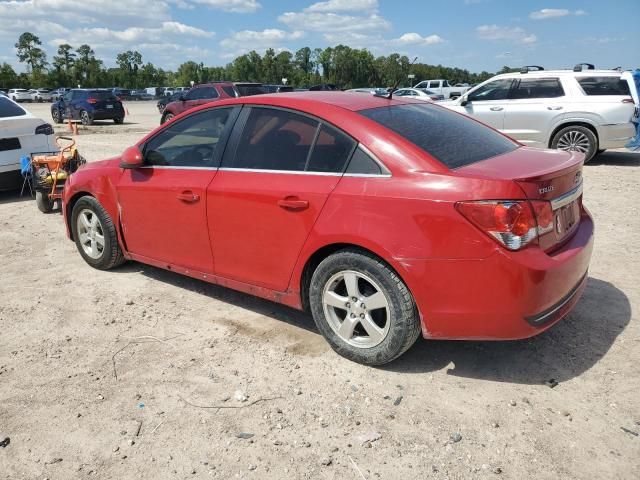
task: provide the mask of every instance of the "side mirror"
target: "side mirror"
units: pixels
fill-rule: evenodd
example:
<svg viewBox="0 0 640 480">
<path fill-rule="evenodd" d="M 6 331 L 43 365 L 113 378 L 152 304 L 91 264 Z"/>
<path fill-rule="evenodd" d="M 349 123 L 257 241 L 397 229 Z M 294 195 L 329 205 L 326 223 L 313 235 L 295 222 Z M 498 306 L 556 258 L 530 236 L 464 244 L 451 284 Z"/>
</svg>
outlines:
<svg viewBox="0 0 640 480">
<path fill-rule="evenodd" d="M 468 96 L 469 95 L 463 95 L 460 99 L 460 106 L 465 106 L 469 103 Z"/>
<path fill-rule="evenodd" d="M 131 146 L 124 151 L 121 157 L 120 168 L 131 169 L 139 167 L 143 165 L 143 156 L 142 154 L 137 146 Z"/>
</svg>

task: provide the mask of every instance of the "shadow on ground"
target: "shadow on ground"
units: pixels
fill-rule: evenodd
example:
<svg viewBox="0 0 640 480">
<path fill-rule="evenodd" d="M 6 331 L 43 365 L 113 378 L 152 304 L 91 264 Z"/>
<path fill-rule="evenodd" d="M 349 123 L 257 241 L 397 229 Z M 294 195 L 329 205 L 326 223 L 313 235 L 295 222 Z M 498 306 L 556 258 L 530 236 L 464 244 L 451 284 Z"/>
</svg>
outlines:
<svg viewBox="0 0 640 480">
<path fill-rule="evenodd" d="M 576 377 L 592 367 L 607 353 L 620 333 L 626 328 L 631 318 L 631 308 L 627 295 L 610 283 L 590 277 L 582 298 L 573 312 L 566 318 L 546 332 L 530 339 L 518 341 L 429 341 L 420 339 L 412 348 L 397 360 L 381 368 L 388 371 L 422 374 L 440 370 L 452 364 L 447 373 L 456 376 L 494 381 L 527 384 L 542 384 L 547 380 L 553 378 L 560 382 Z M 216 300 L 225 302 L 315 334 L 311 337 L 306 336 L 309 350 L 317 350 L 317 338 L 318 332 L 310 315 L 282 305 L 153 267 L 135 263 L 130 263 L 115 271 L 126 272 L 139 272 L 153 279 L 195 292 Z M 304 351 L 303 343 L 297 350 Z"/>
<path fill-rule="evenodd" d="M 419 341 L 402 358 L 383 368 L 394 371 L 413 373 L 424 373 L 442 369 L 451 364 L 448 374 L 462 377 L 505 382 L 528 384 L 542 384 L 546 380 L 553 378 L 560 382 L 576 377 L 592 367 L 607 353 L 620 333 L 626 328 L 631 318 L 631 306 L 626 295 L 610 283 L 590 277 L 582 298 L 572 313 L 545 333 L 527 340 L 494 342 L 440 341 Z"/>
<path fill-rule="evenodd" d="M 591 166 L 606 165 L 633 167 L 640 166 L 640 152 L 624 151 L 606 151 L 603 153 L 595 156 L 587 165 L 587 167 Z"/>
<path fill-rule="evenodd" d="M 28 187 L 25 187 L 25 191 L 21 197 L 20 192 L 20 187 L 16 190 L 6 191 L 0 191 L 0 204 L 17 203 L 22 202 L 26 202 L 30 201 L 34 202 L 34 208 L 35 206 L 35 198 L 31 196 Z"/>
</svg>

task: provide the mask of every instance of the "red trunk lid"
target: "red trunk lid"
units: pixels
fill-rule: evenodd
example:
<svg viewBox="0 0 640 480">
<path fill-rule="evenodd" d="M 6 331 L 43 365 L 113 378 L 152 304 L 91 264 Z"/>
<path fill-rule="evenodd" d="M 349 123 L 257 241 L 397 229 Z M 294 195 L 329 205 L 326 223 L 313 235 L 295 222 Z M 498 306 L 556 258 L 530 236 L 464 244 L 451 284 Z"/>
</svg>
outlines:
<svg viewBox="0 0 640 480">
<path fill-rule="evenodd" d="M 491 158 L 459 169 L 459 173 L 485 178 L 511 180 L 519 185 L 527 199 L 531 200 L 538 215 L 539 200 L 550 202 L 553 223 L 540 231 L 539 244 L 545 250 L 551 250 L 568 240 L 578 227 L 581 213 L 582 191 L 582 170 L 584 157 L 581 153 L 552 150 L 543 150 L 523 147 L 507 154 Z"/>
</svg>

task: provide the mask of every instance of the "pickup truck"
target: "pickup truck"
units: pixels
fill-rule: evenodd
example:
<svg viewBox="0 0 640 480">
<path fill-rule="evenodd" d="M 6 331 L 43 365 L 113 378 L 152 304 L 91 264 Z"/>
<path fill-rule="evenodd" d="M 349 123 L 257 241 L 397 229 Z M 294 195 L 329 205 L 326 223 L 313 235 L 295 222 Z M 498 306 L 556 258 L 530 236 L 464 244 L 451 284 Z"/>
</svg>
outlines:
<svg viewBox="0 0 640 480">
<path fill-rule="evenodd" d="M 435 93 L 443 95 L 445 99 L 456 98 L 462 96 L 471 87 L 457 87 L 451 86 L 447 80 L 439 79 L 434 80 L 424 80 L 415 85 L 414 88 L 427 89 Z"/>
</svg>

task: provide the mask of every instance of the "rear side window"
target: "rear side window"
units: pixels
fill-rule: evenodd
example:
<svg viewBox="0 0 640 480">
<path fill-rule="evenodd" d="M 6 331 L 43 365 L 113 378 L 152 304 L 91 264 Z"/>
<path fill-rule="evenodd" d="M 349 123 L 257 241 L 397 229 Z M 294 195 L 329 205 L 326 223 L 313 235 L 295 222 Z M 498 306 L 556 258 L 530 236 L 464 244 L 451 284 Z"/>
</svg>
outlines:
<svg viewBox="0 0 640 480">
<path fill-rule="evenodd" d="M 237 96 L 236 92 L 232 86 L 230 86 L 226 85 L 221 87 L 224 92 L 231 97 L 234 98 Z"/>
<path fill-rule="evenodd" d="M 577 78 L 577 80 L 586 95 L 609 95 L 630 96 L 629 84 L 624 80 L 619 77 L 614 77 L 610 76 L 600 77 L 593 76 L 591 77 L 585 77 Z"/>
<path fill-rule="evenodd" d="M 424 105 L 401 105 L 363 110 L 359 113 L 393 131 L 411 142 L 437 159 L 451 170 L 515 150 L 519 146 L 506 137 L 483 125 L 462 115 L 434 105 L 425 103 Z"/>
<path fill-rule="evenodd" d="M 332 127 L 323 124 L 317 137 L 312 153 L 305 170 L 313 172 L 328 172 L 339 173 L 343 172 L 347 161 L 356 145 L 355 141 L 343 133 Z"/>
<path fill-rule="evenodd" d="M 528 79 L 521 79 L 510 95 L 510 98 L 515 99 L 555 98 L 564 96 L 564 91 L 558 78 L 530 78 Z"/>
<path fill-rule="evenodd" d="M 20 116 L 26 115 L 26 111 L 11 101 L 7 97 L 0 96 L 0 118 L 4 118 Z"/>
<path fill-rule="evenodd" d="M 234 168 L 293 171 L 304 171 L 318 126 L 318 122 L 305 116 L 281 110 L 265 108 L 252 108 L 242 133 L 232 165 L 224 165 L 225 167 Z"/>
</svg>

